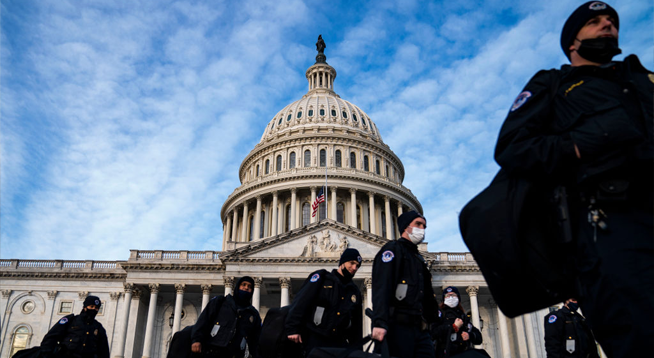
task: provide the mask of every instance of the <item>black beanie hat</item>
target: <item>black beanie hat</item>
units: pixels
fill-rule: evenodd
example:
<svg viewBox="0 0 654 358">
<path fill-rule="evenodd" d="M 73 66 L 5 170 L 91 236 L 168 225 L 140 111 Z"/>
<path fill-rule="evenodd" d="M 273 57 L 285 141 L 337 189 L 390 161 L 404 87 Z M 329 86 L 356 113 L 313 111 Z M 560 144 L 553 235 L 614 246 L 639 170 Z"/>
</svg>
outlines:
<svg viewBox="0 0 654 358">
<path fill-rule="evenodd" d="M 578 7 L 570 16 L 567 20 L 562 30 L 560 42 L 563 51 L 568 59 L 570 59 L 569 47 L 572 43 L 583 26 L 591 19 L 599 15 L 607 14 L 614 18 L 615 22 L 614 25 L 619 31 L 619 18 L 617 12 L 609 5 L 600 1 L 589 1 Z"/>
<path fill-rule="evenodd" d="M 362 261 L 362 259 L 358 250 L 353 248 L 347 248 L 342 254 L 339 261 L 339 266 L 346 262 L 353 261 L 357 261 L 360 265 Z"/>
<path fill-rule="evenodd" d="M 424 216 L 423 216 L 419 213 L 415 211 L 409 211 L 404 213 L 398 217 L 398 228 L 401 236 L 404 231 L 409 225 L 412 221 L 419 217 L 424 219 Z"/>
<path fill-rule="evenodd" d="M 84 301 L 83 303 L 83 307 L 86 307 L 90 305 L 94 305 L 99 309 L 101 305 L 101 300 L 96 296 L 87 296 Z"/>
<path fill-rule="evenodd" d="M 448 293 L 454 292 L 455 293 L 459 299 L 460 302 L 461 300 L 460 294 L 457 288 L 453 286 L 448 286 L 443 290 L 442 299 L 444 302 L 445 296 Z"/>
<path fill-rule="evenodd" d="M 237 282 L 236 287 L 235 285 L 235 290 L 238 290 L 242 282 L 250 282 L 252 286 L 253 290 L 254 288 L 254 279 L 248 276 L 242 276 Z"/>
</svg>

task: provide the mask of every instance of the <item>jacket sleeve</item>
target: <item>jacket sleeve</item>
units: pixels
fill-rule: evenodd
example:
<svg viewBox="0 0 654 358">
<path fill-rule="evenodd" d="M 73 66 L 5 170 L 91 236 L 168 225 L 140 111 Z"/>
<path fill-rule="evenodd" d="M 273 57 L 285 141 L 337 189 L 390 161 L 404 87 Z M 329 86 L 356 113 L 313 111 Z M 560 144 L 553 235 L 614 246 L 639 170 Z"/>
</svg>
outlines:
<svg viewBox="0 0 654 358">
<path fill-rule="evenodd" d="M 323 284 L 324 276 L 327 272 L 326 270 L 321 270 L 311 274 L 296 296 L 289 310 L 285 323 L 285 327 L 286 335 L 290 335 L 299 334 L 304 320 L 308 313 L 307 310 L 311 307 L 315 306 L 316 298 Z M 318 275 L 317 279 L 312 282 L 314 275 Z"/>
<path fill-rule="evenodd" d="M 252 329 L 249 333 L 247 339 L 249 352 L 251 357 L 255 358 L 259 358 L 259 352 L 258 345 L 260 337 L 262 326 L 261 316 L 257 313 L 255 316 L 255 321 Z"/>
<path fill-rule="evenodd" d="M 475 345 L 479 345 L 483 343 L 483 338 L 481 332 L 474 326 L 472 326 L 468 333 L 469 333 L 469 339 L 471 343 Z"/>
<path fill-rule="evenodd" d="M 110 358 L 110 352 L 108 344 L 108 340 L 107 336 L 106 331 L 103 327 L 100 331 L 101 331 L 101 335 L 99 338 L 99 340 L 96 354 L 98 358 Z"/>
<path fill-rule="evenodd" d="M 544 320 L 545 340 L 545 349 L 547 354 L 547 358 L 562 358 L 564 350 L 564 338 L 563 334 L 564 330 L 564 319 L 553 313 L 552 313 L 545 316 Z M 556 317 L 554 319 L 550 317 Z"/>
<path fill-rule="evenodd" d="M 373 312 L 372 326 L 382 328 L 388 330 L 389 326 L 391 304 L 397 279 L 395 276 L 396 268 L 401 257 L 398 257 L 399 250 L 391 243 L 383 246 L 377 254 L 374 260 L 372 274 L 372 290 Z"/>
<path fill-rule="evenodd" d="M 75 315 L 71 314 L 64 317 L 59 320 L 47 333 L 44 337 L 41 343 L 41 352 L 47 354 L 52 353 L 57 346 L 60 341 L 64 338 L 67 332 L 68 327 L 73 319 Z"/>
<path fill-rule="evenodd" d="M 192 339 L 191 342 L 194 343 L 198 342 L 203 343 L 206 339 L 209 331 L 214 322 L 214 318 L 218 313 L 225 299 L 225 296 L 217 296 L 212 298 L 208 304 L 205 308 L 201 313 L 198 319 L 193 327 L 191 335 Z"/>
<path fill-rule="evenodd" d="M 425 264 L 423 278 L 424 276 L 424 290 L 425 290 L 424 294 L 423 307 L 425 313 L 425 317 L 430 324 L 437 324 L 440 322 L 441 318 L 439 314 L 439 309 L 438 302 L 433 289 L 432 282 L 432 276 Z"/>
<path fill-rule="evenodd" d="M 569 133 L 558 134 L 552 133 L 548 129 L 553 121 L 553 111 L 551 111 L 551 87 L 553 82 L 558 74 L 556 70 L 538 72 L 529 82 L 513 104 L 501 128 L 495 151 L 495 159 L 500 166 L 510 172 L 519 172 L 537 176 L 545 175 L 550 176 L 562 175 L 565 168 L 576 161 L 576 157 L 573 141 Z"/>
<path fill-rule="evenodd" d="M 357 296 L 357 305 L 356 305 L 351 318 L 351 326 L 348 330 L 347 337 L 348 335 L 348 342 L 352 345 L 357 349 L 363 349 L 361 342 L 363 336 L 362 331 L 363 322 L 362 302 L 362 298 L 359 293 Z"/>
</svg>

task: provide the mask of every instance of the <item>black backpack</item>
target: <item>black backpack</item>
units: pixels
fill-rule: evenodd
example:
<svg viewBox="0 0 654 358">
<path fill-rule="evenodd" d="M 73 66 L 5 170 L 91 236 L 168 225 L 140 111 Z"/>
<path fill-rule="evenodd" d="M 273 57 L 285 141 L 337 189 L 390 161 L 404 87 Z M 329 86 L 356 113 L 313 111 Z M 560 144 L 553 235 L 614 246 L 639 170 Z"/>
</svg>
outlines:
<svg viewBox="0 0 654 358">
<path fill-rule="evenodd" d="M 263 358 L 290 358 L 303 357 L 302 344 L 296 344 L 288 340 L 284 327 L 286 318 L 291 306 L 285 306 L 280 308 L 273 308 L 269 309 L 263 322 L 259 342 L 259 355 Z"/>
</svg>

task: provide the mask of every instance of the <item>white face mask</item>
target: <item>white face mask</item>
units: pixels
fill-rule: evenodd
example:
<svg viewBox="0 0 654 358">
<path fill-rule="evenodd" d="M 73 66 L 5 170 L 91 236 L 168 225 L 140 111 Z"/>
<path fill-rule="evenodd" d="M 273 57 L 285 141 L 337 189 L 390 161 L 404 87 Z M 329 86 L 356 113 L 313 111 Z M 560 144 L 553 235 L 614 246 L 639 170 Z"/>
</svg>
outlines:
<svg viewBox="0 0 654 358">
<path fill-rule="evenodd" d="M 445 305 L 449 306 L 449 307 L 453 308 L 457 307 L 459 303 L 459 299 L 456 297 L 446 297 L 444 301 Z"/>
<path fill-rule="evenodd" d="M 412 242 L 417 245 L 421 243 L 424 239 L 425 235 L 425 229 L 421 229 L 416 227 L 412 227 L 412 232 L 408 234 L 409 237 Z"/>
</svg>

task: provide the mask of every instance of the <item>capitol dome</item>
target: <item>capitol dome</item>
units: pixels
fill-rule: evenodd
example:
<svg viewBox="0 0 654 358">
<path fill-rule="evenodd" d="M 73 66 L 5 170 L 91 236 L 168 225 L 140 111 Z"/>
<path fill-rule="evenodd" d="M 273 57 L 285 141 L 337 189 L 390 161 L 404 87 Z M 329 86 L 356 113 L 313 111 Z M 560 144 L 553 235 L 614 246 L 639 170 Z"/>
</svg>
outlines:
<svg viewBox="0 0 654 358">
<path fill-rule="evenodd" d="M 244 159 L 239 170 L 240 186 L 230 195 L 222 207 L 221 218 L 224 226 L 223 251 L 244 246 L 251 242 L 279 235 L 326 220 L 335 221 L 351 228 L 392 240 L 399 236 L 396 223 L 397 216 L 407 210 L 423 211 L 419 201 L 403 184 L 404 168 L 402 162 L 383 141 L 378 129 L 366 112 L 350 102 L 341 98 L 333 89 L 337 71 L 327 63 L 324 53 L 319 49 L 316 62 L 307 69 L 305 76 L 308 82 L 308 91 L 304 96 L 281 109 L 267 124 L 260 141 Z M 325 199 L 313 217 L 312 205 L 326 183 Z"/>
</svg>

